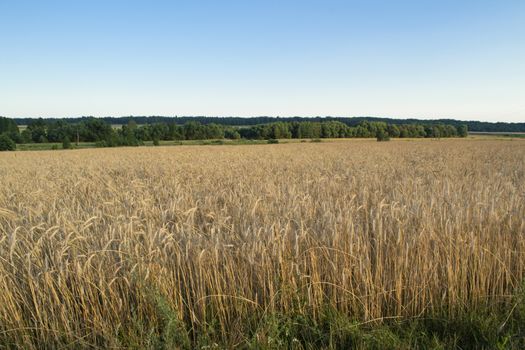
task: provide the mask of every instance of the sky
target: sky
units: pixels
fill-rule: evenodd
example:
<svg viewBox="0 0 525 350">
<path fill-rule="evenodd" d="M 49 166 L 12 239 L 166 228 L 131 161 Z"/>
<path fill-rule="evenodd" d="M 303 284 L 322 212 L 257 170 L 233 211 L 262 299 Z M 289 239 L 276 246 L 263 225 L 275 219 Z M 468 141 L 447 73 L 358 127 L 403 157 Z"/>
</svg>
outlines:
<svg viewBox="0 0 525 350">
<path fill-rule="evenodd" d="M 9 117 L 56 117 L 145 115 L 272 116 L 374 116 L 423 119 L 446 118 L 469 120 L 525 122 L 525 0 L 401 0 L 397 1 L 377 0 L 234 0 L 210 1 L 110 0 L 58 1 L 0 0 L 0 114 Z"/>
</svg>

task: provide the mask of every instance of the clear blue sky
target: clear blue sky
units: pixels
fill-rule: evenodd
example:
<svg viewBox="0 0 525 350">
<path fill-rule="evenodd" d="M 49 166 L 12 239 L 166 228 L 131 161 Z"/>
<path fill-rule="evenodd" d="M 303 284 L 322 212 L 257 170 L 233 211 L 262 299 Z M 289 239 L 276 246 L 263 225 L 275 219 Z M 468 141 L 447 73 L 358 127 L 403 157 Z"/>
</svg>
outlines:
<svg viewBox="0 0 525 350">
<path fill-rule="evenodd" d="M 10 117 L 39 116 L 203 115 L 246 116 L 266 115 L 281 116 L 301 115 L 376 116 L 432 118 L 449 117 L 466 120 L 525 121 L 525 0 L 344 1 L 322 0 L 281 1 L 265 0 L 212 1 L 50 0 L 42 1 L 0 0 L 0 114 Z"/>
</svg>

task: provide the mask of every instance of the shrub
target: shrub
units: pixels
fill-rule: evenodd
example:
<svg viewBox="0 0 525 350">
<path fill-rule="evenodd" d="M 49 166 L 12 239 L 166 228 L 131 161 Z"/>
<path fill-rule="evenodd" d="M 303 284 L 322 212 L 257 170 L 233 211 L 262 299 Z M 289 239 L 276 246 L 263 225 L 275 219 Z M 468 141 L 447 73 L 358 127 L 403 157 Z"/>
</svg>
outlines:
<svg viewBox="0 0 525 350">
<path fill-rule="evenodd" d="M 279 142 L 279 140 L 277 139 L 271 139 L 267 140 L 267 143 L 270 144 L 278 144 Z"/>
<path fill-rule="evenodd" d="M 378 142 L 386 141 L 390 141 L 390 136 L 385 132 L 381 130 L 377 132 L 376 137 Z"/>
<path fill-rule="evenodd" d="M 0 151 L 12 151 L 16 150 L 16 145 L 14 141 L 6 134 L 5 133 L 0 135 Z"/>
<path fill-rule="evenodd" d="M 155 137 L 153 140 L 153 145 L 155 146 L 159 146 L 160 144 L 159 138 Z"/>
<path fill-rule="evenodd" d="M 72 148 L 70 140 L 68 136 L 65 136 L 62 142 L 62 148 L 65 149 L 70 149 Z"/>
</svg>

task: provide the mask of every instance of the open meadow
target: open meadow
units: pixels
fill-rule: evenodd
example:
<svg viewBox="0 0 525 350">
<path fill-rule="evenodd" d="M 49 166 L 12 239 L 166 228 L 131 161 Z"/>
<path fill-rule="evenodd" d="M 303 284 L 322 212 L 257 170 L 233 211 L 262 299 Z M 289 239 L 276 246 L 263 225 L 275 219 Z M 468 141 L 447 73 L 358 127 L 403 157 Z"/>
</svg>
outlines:
<svg viewBox="0 0 525 350">
<path fill-rule="evenodd" d="M 316 349 L 321 348 L 525 348 L 525 140 L 494 140 L 481 138 L 379 142 L 366 140 L 261 145 L 156 147 L 13 152 L 0 153 L 0 348 L 258 348 Z"/>
</svg>

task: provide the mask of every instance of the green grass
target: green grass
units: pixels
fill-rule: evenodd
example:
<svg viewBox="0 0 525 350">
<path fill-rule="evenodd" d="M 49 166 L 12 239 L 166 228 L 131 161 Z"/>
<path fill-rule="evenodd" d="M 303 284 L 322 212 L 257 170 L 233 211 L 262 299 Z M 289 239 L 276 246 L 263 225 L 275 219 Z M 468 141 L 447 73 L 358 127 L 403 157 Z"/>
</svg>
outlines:
<svg viewBox="0 0 525 350">
<path fill-rule="evenodd" d="M 267 140 L 252 140 L 242 139 L 234 140 L 224 139 L 222 140 L 202 140 L 160 141 L 160 146 L 179 146 L 202 145 L 240 145 L 263 144 L 267 144 Z M 53 150 L 58 150 L 62 149 L 62 143 L 28 143 L 24 144 L 17 144 L 17 150 L 22 151 Z M 74 143 L 71 144 L 73 149 L 97 148 L 97 147 L 95 142 L 81 142 L 77 145 Z M 153 141 L 143 141 L 143 146 L 153 146 Z M 300 142 L 300 140 L 283 140 L 285 141 L 280 141 L 280 143 Z"/>
<path fill-rule="evenodd" d="M 62 149 L 62 143 L 29 143 L 25 144 L 17 144 L 17 150 L 24 151 L 30 151 L 49 150 L 58 149 L 58 150 Z M 72 148 L 77 149 L 94 148 L 96 143 L 88 142 L 81 142 L 77 145 L 74 143 L 71 144 Z"/>
<path fill-rule="evenodd" d="M 525 349 L 525 287 L 519 289 L 515 295 L 497 311 L 491 310 L 482 306 L 477 309 L 464 309 L 451 314 L 447 311 L 422 314 L 417 317 L 396 317 L 385 319 L 377 319 L 365 322 L 352 316 L 338 311 L 328 303 L 317 316 L 308 312 L 308 308 L 302 314 L 254 312 L 248 318 L 242 317 L 236 323 L 234 341 L 230 336 L 225 337 L 219 321 L 212 316 L 200 325 L 191 324 L 188 320 L 180 319 L 177 311 L 172 308 L 160 291 L 153 287 L 139 282 L 146 298 L 142 301 L 148 304 L 153 313 L 142 319 L 133 317 L 134 321 L 129 325 L 123 328 L 119 338 L 119 346 L 126 348 L 167 349 L 227 349 L 232 348 L 265 350 L 276 349 L 366 349 L 374 350 L 417 349 L 464 349 Z"/>
<path fill-rule="evenodd" d="M 525 349 L 525 316 L 523 299 L 515 301 L 515 307 L 496 314 L 485 310 L 467 310 L 458 315 L 442 314 L 423 315 L 413 318 L 402 318 L 382 319 L 364 322 L 337 311 L 328 305 L 320 315 L 300 314 L 277 314 L 255 313 L 248 319 L 244 318 L 238 322 L 235 331 L 238 335 L 237 339 L 233 344 L 231 338 L 221 336 L 221 326 L 212 319 L 196 328 L 181 320 L 161 295 L 148 287 L 151 297 L 147 298 L 155 315 L 136 323 L 122 334 L 120 346 L 134 348 L 220 349 L 229 348 L 256 349 L 433 349 Z"/>
</svg>

